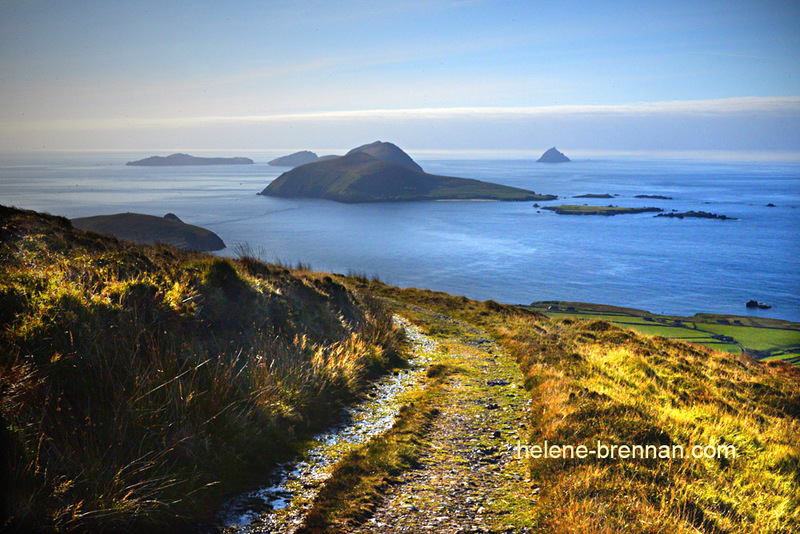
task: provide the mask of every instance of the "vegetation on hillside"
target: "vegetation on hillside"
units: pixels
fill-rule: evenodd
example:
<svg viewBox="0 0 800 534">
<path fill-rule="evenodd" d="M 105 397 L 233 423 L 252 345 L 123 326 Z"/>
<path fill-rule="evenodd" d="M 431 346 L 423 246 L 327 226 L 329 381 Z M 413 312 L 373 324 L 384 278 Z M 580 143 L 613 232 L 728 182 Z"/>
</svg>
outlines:
<svg viewBox="0 0 800 534">
<path fill-rule="evenodd" d="M 550 195 L 539 195 L 531 191 L 477 180 L 434 175 L 414 170 L 396 163 L 380 160 L 362 151 L 356 151 L 342 157 L 306 164 L 288 171 L 277 178 L 262 191 L 261 195 L 294 198 L 320 198 L 348 203 L 426 200 L 467 200 L 472 199 L 517 201 L 530 200 L 551 200 L 557 197 Z"/>
<path fill-rule="evenodd" d="M 745 354 L 733 355 L 682 342 L 643 335 L 598 320 L 550 319 L 534 311 L 489 302 L 481 303 L 437 292 L 394 288 L 361 278 L 350 280 L 355 287 L 440 313 L 488 329 L 519 363 L 530 395 L 528 446 L 549 444 L 595 447 L 599 444 L 682 447 L 685 458 L 522 458 L 529 465 L 530 493 L 508 493 L 503 500 L 508 513 L 504 520 L 543 533 L 589 532 L 600 533 L 628 532 L 791 533 L 800 531 L 800 369 L 783 362 L 759 362 Z M 449 335 L 450 321 L 427 323 L 427 332 Z M 692 453 L 697 445 L 717 450 L 713 458 L 695 458 Z"/>
<path fill-rule="evenodd" d="M 197 520 L 225 495 L 257 481 L 276 460 L 287 455 L 308 432 L 336 416 L 338 405 L 359 395 L 368 377 L 400 361 L 402 334 L 376 299 L 353 293 L 327 276 L 261 263 L 245 253 L 236 261 L 159 246 L 134 245 L 89 232 L 75 230 L 67 219 L 0 206 L 0 412 L 2 420 L 0 480 L 6 528 L 99 531 L 171 528 L 185 520 Z"/>
<path fill-rule="evenodd" d="M 289 455 L 309 432 L 334 418 L 339 405 L 360 396 L 367 379 L 399 361 L 402 338 L 384 302 L 435 337 L 447 339 L 472 328 L 487 332 L 518 362 L 528 397 L 526 445 L 636 445 L 685 450 L 684 458 L 523 458 L 529 479 L 512 483 L 490 506 L 503 506 L 503 523 L 538 532 L 792 533 L 800 530 L 800 369 L 784 362 L 758 362 L 749 355 L 718 352 L 693 344 L 640 334 L 598 319 L 550 318 L 535 310 L 414 289 L 400 289 L 358 276 L 329 275 L 262 263 L 244 251 L 236 261 L 159 246 L 135 245 L 72 228 L 69 220 L 0 206 L 0 481 L 1 511 L 11 515 L 5 525 L 11 528 L 98 531 L 171 529 L 212 510 L 224 495 L 259 481 L 275 461 Z M 445 375 L 460 366 L 479 365 L 451 353 L 444 368 L 429 371 L 428 389 L 409 393 L 412 404 L 401 412 L 394 429 L 353 453 L 337 468 L 309 517 L 309 531 L 361 522 L 380 501 L 385 486 L 421 454 Z M 690 453 L 697 446 L 736 451 L 733 455 L 695 458 Z M 351 514 L 336 499 L 343 495 L 358 501 Z"/>
</svg>

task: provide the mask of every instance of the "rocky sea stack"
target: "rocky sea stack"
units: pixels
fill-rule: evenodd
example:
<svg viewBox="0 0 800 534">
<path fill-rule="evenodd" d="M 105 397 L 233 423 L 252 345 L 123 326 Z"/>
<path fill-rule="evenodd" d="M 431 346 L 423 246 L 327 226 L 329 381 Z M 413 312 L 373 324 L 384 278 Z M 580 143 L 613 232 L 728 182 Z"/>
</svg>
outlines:
<svg viewBox="0 0 800 534">
<path fill-rule="evenodd" d="M 557 163 L 570 162 L 571 160 L 561 152 L 554 147 L 553 147 L 544 152 L 543 155 L 536 162 L 549 163 Z"/>
</svg>

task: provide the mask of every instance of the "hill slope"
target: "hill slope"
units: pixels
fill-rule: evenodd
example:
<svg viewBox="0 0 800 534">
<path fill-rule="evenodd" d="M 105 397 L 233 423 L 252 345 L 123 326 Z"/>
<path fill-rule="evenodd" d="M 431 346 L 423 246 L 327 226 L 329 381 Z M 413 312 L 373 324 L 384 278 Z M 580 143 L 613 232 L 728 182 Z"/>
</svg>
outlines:
<svg viewBox="0 0 800 534">
<path fill-rule="evenodd" d="M 376 141 L 372 143 L 363 145 L 350 150 L 347 155 L 361 152 L 369 155 L 379 160 L 397 164 L 417 172 L 424 172 L 422 168 L 407 154 L 397 146 L 389 142 Z"/>
<path fill-rule="evenodd" d="M 275 462 L 292 454 L 310 433 L 336 416 L 340 405 L 360 396 L 371 377 L 398 362 L 400 335 L 391 318 L 375 300 L 352 293 L 329 277 L 266 264 L 246 256 L 234 261 L 162 246 L 136 245 L 75 228 L 64 218 L 0 206 L 0 532 L 177 532 L 185 520 L 199 521 L 230 492 L 252 486 Z"/>
<path fill-rule="evenodd" d="M 470 179 L 433 175 L 413 170 L 401 165 L 377 159 L 363 151 L 352 151 L 343 157 L 304 165 L 282 174 L 262 191 L 261 195 L 292 198 L 320 198 L 348 203 L 423 200 L 460 200 L 475 199 L 498 200 L 549 200 L 556 197 L 545 195 L 538 195 L 531 191 Z"/>
<path fill-rule="evenodd" d="M 134 213 L 121 213 L 117 214 L 87 217 L 73 219 L 72 223 L 76 228 L 114 236 L 119 239 L 145 244 L 163 243 L 183 250 L 214 251 L 224 249 L 226 245 L 218 235 L 211 231 L 201 227 L 188 224 L 170 217 L 159 217 L 150 215 Z"/>
</svg>

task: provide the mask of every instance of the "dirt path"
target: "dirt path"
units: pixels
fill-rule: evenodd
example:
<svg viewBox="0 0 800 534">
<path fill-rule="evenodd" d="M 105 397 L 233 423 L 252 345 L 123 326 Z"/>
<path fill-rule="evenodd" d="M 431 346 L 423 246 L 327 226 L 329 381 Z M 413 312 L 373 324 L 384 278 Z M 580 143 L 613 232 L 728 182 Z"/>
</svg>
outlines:
<svg viewBox="0 0 800 534">
<path fill-rule="evenodd" d="M 514 509 L 535 497 L 535 489 L 528 483 L 523 461 L 515 458 L 517 439 L 525 441 L 526 399 L 518 366 L 485 334 L 471 327 L 459 324 L 440 316 L 435 319 L 448 322 L 447 329 L 457 331 L 456 335 L 438 336 L 440 357 L 462 369 L 447 380 L 445 401 L 439 406 L 440 414 L 435 421 L 417 468 L 401 474 L 388 490 L 382 503 L 367 521 L 352 532 L 411 533 L 435 531 L 443 534 L 477 532 L 528 532 L 527 528 L 515 522 Z"/>
</svg>

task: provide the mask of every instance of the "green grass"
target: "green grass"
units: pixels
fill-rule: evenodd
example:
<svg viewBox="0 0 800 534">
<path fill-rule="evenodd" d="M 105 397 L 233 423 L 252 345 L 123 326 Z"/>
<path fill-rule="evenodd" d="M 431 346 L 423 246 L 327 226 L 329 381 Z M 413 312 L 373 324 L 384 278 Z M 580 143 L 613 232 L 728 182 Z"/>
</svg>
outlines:
<svg viewBox="0 0 800 534">
<path fill-rule="evenodd" d="M 10 465 L 0 464 L 0 481 L 10 480 L 10 491 L 1 493 L 0 511 L 8 508 L 11 518 L 0 518 L 8 529 L 28 531 L 163 531 L 204 518 L 230 491 L 240 490 L 261 479 L 274 462 L 291 454 L 303 438 L 338 414 L 337 406 L 358 397 L 371 377 L 400 362 L 402 334 L 392 323 L 391 314 L 373 297 L 353 293 L 326 275 L 266 264 L 248 255 L 233 261 L 161 246 L 140 246 L 73 229 L 66 219 L 0 206 L 0 403 L 2 451 L 13 450 Z"/>
<path fill-rule="evenodd" d="M 659 337 L 649 337 L 597 320 L 584 321 L 570 317 L 548 319 L 535 310 L 517 309 L 490 302 L 480 303 L 436 292 L 392 288 L 378 283 L 359 281 L 354 286 L 368 286 L 374 292 L 487 328 L 519 363 L 530 398 L 529 413 L 530 444 L 552 443 L 593 446 L 598 440 L 606 444 L 679 445 L 690 451 L 694 445 L 734 445 L 737 458 L 651 460 L 529 459 L 530 494 L 526 500 L 515 493 L 508 495 L 510 521 L 538 533 L 657 533 L 725 532 L 733 534 L 798 532 L 800 524 L 800 370 L 783 362 L 760 363 L 747 355 L 733 355 Z M 585 309 L 593 315 L 606 314 L 618 321 L 637 311 L 586 304 Z M 705 315 L 702 321 L 738 321 L 731 317 Z M 774 321 L 741 319 L 743 324 L 776 325 Z"/>
<path fill-rule="evenodd" d="M 771 360 L 784 359 L 794 362 L 800 355 L 800 324 L 787 321 L 758 317 L 705 314 L 697 314 L 691 317 L 663 316 L 640 310 L 593 304 L 564 302 L 540 302 L 528 307 L 556 318 L 574 317 L 584 320 L 605 320 L 624 328 L 628 328 L 643 334 L 659 336 L 695 343 L 714 349 L 734 353 L 748 352 L 758 358 Z M 724 336 L 733 340 L 715 339 L 714 336 Z"/>
</svg>

